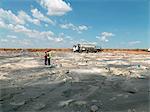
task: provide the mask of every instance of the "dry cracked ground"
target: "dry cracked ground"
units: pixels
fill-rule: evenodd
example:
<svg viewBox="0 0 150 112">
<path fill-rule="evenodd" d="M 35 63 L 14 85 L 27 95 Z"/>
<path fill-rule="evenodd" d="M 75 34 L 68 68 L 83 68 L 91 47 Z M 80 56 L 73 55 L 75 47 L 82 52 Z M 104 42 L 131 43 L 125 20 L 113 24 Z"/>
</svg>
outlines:
<svg viewBox="0 0 150 112">
<path fill-rule="evenodd" d="M 150 56 L 141 54 L 136 55 L 134 54 L 112 53 L 87 53 L 73 53 L 53 52 L 52 65 L 50 66 L 45 66 L 42 53 L 13 53 L 1 53 L 0 60 L 0 112 L 149 112 L 150 105 L 149 103 L 150 85 L 149 81 L 150 69 Z"/>
</svg>

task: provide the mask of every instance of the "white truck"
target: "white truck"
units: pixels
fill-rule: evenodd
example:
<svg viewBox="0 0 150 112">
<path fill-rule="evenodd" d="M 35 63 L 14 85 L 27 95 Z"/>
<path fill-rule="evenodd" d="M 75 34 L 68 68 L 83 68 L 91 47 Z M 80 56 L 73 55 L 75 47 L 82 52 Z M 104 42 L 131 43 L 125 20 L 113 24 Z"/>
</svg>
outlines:
<svg viewBox="0 0 150 112">
<path fill-rule="evenodd" d="M 76 44 L 78 45 L 74 45 L 73 48 L 73 52 L 81 52 L 79 53 L 84 52 L 88 52 L 86 53 L 91 52 L 95 52 L 96 54 L 97 50 L 96 45 L 92 44 Z"/>
</svg>

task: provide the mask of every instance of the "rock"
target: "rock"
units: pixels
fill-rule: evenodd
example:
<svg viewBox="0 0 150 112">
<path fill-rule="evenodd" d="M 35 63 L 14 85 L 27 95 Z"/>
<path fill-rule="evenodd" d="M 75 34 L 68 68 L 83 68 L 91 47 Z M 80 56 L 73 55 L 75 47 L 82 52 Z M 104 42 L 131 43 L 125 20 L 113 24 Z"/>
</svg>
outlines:
<svg viewBox="0 0 150 112">
<path fill-rule="evenodd" d="M 55 67 L 59 68 L 62 67 L 62 64 L 60 64 Z"/>
<path fill-rule="evenodd" d="M 136 110 L 134 109 L 128 109 L 128 112 L 136 112 Z"/>
<path fill-rule="evenodd" d="M 68 105 L 75 100 L 71 99 L 66 101 L 61 101 L 59 104 L 59 106 L 64 107 L 64 106 L 68 106 Z"/>
<path fill-rule="evenodd" d="M 128 112 L 132 112 L 132 110 L 130 109 L 128 109 Z"/>
<path fill-rule="evenodd" d="M 37 110 L 39 110 L 45 107 L 45 104 L 41 103 L 36 103 L 36 105 L 34 105 L 34 109 Z"/>
<path fill-rule="evenodd" d="M 52 71 L 51 74 L 56 74 L 56 71 Z"/>
<path fill-rule="evenodd" d="M 92 100 L 93 103 L 99 102 L 96 100 Z"/>
<path fill-rule="evenodd" d="M 117 94 L 117 97 L 119 97 L 123 96 L 123 94 Z"/>
<path fill-rule="evenodd" d="M 25 101 L 22 101 L 18 102 L 10 102 L 11 105 L 20 106 L 20 105 L 24 105 L 25 103 Z"/>
<path fill-rule="evenodd" d="M 77 105 L 81 105 L 79 106 L 83 105 L 86 105 L 88 103 L 85 101 L 76 101 L 75 104 Z"/>
<path fill-rule="evenodd" d="M 140 79 L 145 79 L 147 77 L 143 75 L 139 75 L 141 76 L 136 76 Z"/>
<path fill-rule="evenodd" d="M 67 78 L 65 78 L 64 77 L 63 82 L 66 82 L 67 80 Z"/>
<path fill-rule="evenodd" d="M 111 99 L 110 97 L 110 101 L 112 101 L 116 100 L 116 97 L 112 97 Z"/>
<path fill-rule="evenodd" d="M 130 91 L 126 91 L 131 94 L 135 94 L 136 92 L 137 91 L 128 90 Z"/>
<path fill-rule="evenodd" d="M 124 95 L 124 98 L 128 98 L 130 96 L 128 95 Z"/>
<path fill-rule="evenodd" d="M 69 72 L 69 70 L 66 70 L 65 74 L 68 74 Z"/>
<path fill-rule="evenodd" d="M 131 111 L 136 112 L 136 110 L 134 109 Z"/>
<path fill-rule="evenodd" d="M 95 112 L 98 111 L 98 106 L 94 105 L 92 105 L 91 108 L 91 112 Z"/>
</svg>

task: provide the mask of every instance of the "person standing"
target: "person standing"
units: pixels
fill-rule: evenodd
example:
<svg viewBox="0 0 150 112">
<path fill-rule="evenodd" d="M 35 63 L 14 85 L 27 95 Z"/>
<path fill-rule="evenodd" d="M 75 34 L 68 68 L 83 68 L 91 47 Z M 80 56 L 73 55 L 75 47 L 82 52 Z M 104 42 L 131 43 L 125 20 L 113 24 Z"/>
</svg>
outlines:
<svg viewBox="0 0 150 112">
<path fill-rule="evenodd" d="M 47 56 L 48 61 L 48 65 L 52 64 L 51 63 L 51 52 L 48 52 L 48 58 Z"/>
<path fill-rule="evenodd" d="M 47 65 L 47 59 L 48 55 L 46 51 L 45 53 L 45 57 L 44 55 L 45 61 L 45 65 Z"/>
</svg>

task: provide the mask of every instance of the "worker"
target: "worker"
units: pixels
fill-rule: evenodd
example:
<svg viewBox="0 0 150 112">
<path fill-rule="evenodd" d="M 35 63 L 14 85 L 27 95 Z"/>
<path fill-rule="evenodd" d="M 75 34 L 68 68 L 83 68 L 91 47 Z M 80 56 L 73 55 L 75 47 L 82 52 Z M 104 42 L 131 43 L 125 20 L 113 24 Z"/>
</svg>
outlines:
<svg viewBox="0 0 150 112">
<path fill-rule="evenodd" d="M 44 55 L 45 61 L 45 65 L 47 65 L 47 57 L 48 55 L 46 51 L 45 53 L 45 57 Z"/>
<path fill-rule="evenodd" d="M 51 52 L 48 52 L 48 56 L 47 57 L 48 61 L 48 65 L 52 64 L 50 63 L 51 61 Z"/>
</svg>

